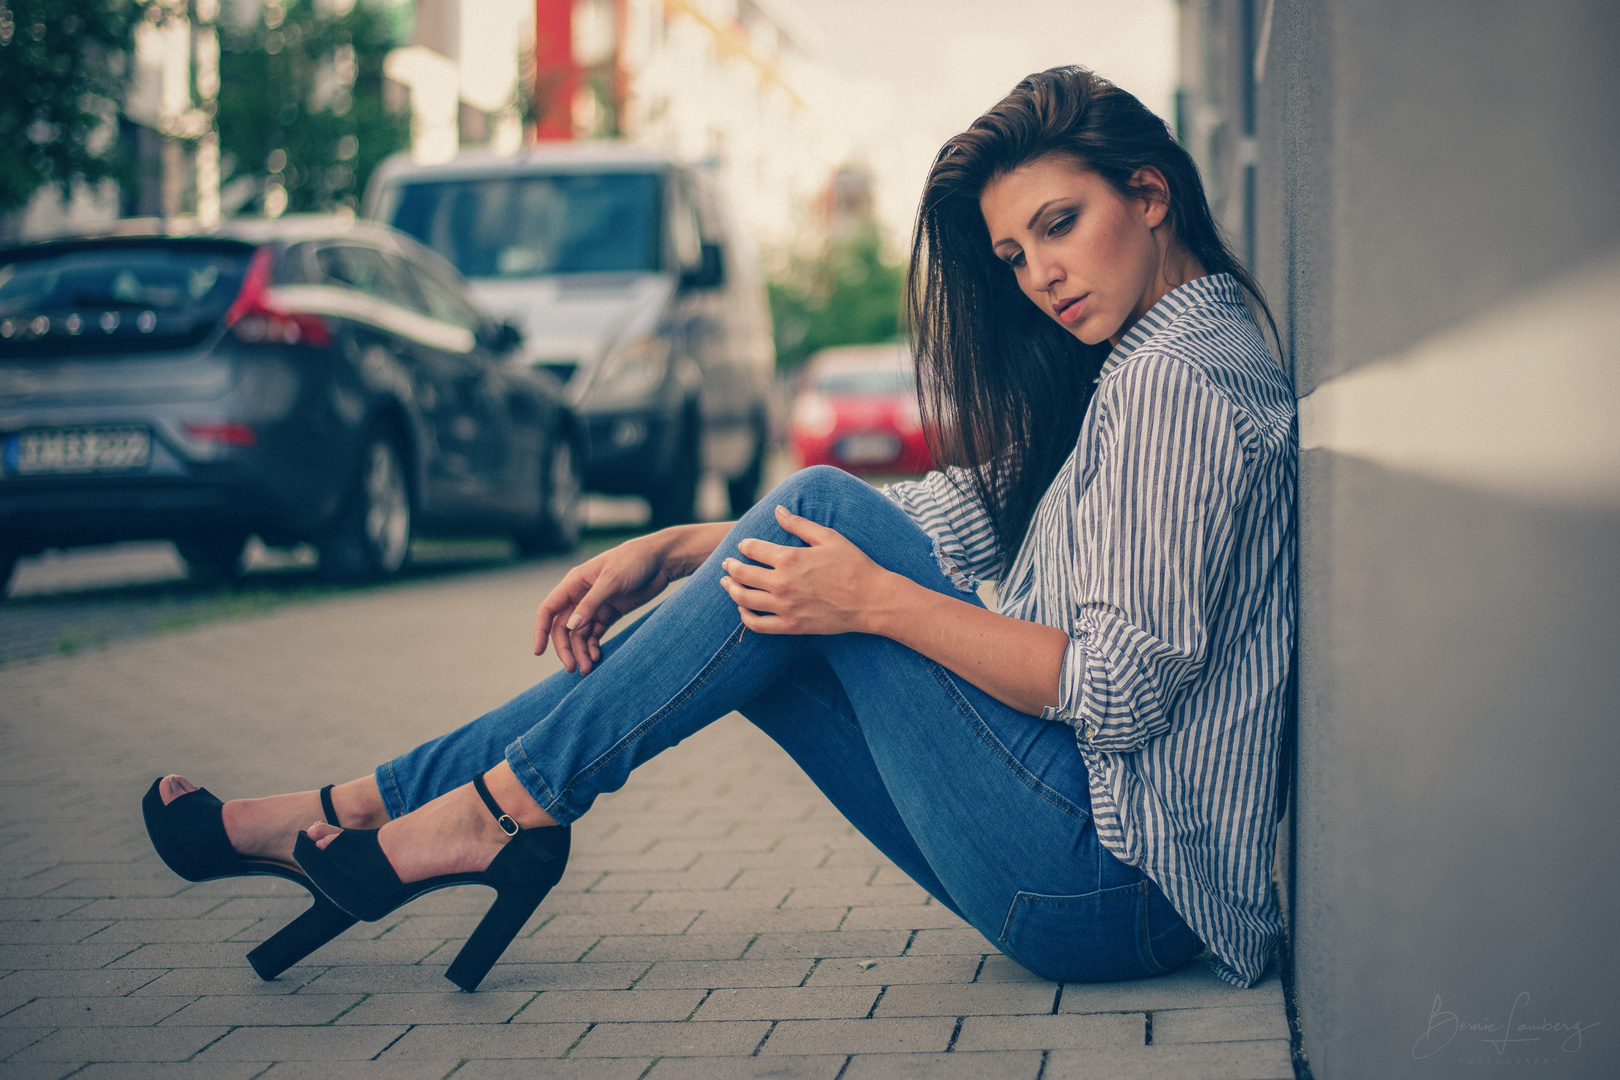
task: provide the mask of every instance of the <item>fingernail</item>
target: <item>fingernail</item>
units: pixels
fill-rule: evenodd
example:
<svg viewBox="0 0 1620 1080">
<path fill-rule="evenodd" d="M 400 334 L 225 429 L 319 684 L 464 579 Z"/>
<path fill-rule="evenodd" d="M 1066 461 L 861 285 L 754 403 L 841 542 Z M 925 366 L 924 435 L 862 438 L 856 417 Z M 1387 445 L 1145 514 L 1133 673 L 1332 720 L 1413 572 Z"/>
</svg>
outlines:
<svg viewBox="0 0 1620 1080">
<path fill-rule="evenodd" d="M 582 624 L 583 620 L 582 616 L 577 612 L 569 617 L 565 625 L 568 630 L 575 630 Z"/>
</svg>

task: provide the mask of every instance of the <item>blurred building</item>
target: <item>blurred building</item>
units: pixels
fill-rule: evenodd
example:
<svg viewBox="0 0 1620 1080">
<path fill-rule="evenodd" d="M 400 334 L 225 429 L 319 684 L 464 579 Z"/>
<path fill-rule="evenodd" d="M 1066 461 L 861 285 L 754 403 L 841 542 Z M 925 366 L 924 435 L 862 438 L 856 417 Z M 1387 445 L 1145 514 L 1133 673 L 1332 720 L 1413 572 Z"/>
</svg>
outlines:
<svg viewBox="0 0 1620 1080">
<path fill-rule="evenodd" d="M 1296 1006 L 1310 1073 L 1320 1080 L 1502 1076 L 1614 1077 L 1620 1000 L 1610 902 L 1620 873 L 1612 832 L 1620 765 L 1620 420 L 1620 13 L 1607 0 L 1472 0 L 1413 5 L 1402 0 L 1183 0 L 1179 133 L 1201 164 L 1216 211 L 1265 287 L 1280 324 L 1300 400 L 1301 585 L 1297 743 L 1287 753 L 1294 777 L 1277 872 L 1290 922 Z"/>
</svg>

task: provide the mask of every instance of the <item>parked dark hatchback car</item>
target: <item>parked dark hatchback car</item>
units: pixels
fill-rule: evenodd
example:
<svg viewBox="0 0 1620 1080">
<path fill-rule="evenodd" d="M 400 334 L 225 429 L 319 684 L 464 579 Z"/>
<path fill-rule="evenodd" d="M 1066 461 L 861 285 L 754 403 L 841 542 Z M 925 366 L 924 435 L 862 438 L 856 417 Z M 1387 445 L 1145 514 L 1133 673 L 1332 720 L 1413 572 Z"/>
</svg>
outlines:
<svg viewBox="0 0 1620 1080">
<path fill-rule="evenodd" d="M 229 225 L 209 235 L 120 235 L 49 242 L 0 251 L 0 588 L 20 557 L 47 548 L 142 539 L 172 539 L 194 575 L 219 578 L 239 574 L 244 543 L 254 533 L 272 547 L 312 542 L 325 575 L 338 581 L 388 577 L 405 565 L 411 535 L 513 535 L 525 551 L 570 549 L 580 529 L 581 432 L 552 375 L 505 359 L 520 340 L 512 327 L 494 324 L 468 297 L 458 274 L 434 253 L 387 227 L 335 217 L 293 217 Z"/>
</svg>

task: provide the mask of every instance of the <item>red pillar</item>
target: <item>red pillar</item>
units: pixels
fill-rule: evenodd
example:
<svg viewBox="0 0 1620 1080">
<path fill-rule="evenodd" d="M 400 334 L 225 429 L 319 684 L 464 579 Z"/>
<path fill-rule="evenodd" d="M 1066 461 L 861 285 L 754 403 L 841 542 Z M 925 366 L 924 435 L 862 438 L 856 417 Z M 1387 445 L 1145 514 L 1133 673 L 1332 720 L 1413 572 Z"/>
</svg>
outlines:
<svg viewBox="0 0 1620 1080">
<path fill-rule="evenodd" d="M 564 140 L 573 138 L 572 104 L 580 82 L 580 73 L 572 54 L 572 16 L 573 0 L 536 0 L 535 84 L 539 117 L 536 133 L 538 139 Z"/>
</svg>

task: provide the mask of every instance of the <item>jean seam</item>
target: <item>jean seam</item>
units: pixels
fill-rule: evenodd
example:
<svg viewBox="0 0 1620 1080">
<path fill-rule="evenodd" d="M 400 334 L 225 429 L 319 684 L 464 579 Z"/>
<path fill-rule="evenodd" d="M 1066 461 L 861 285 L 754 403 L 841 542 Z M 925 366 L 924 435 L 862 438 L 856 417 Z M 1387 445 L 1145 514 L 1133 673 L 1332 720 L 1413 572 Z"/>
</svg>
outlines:
<svg viewBox="0 0 1620 1080">
<path fill-rule="evenodd" d="M 570 797 L 579 783 L 596 775 L 698 692 L 709 680 L 713 673 L 743 639 L 746 628 L 739 624 L 735 633 L 730 633 L 717 651 L 693 679 L 674 697 L 628 732 L 604 754 L 574 776 L 564 785 L 558 797 L 559 802 Z"/>
<path fill-rule="evenodd" d="M 398 814 L 391 811 L 390 816 L 395 819 L 409 812 L 403 793 L 400 788 L 391 760 L 383 764 L 387 771 L 388 786 L 392 789 L 394 807 L 398 809 Z M 385 802 L 389 801 L 385 794 Z"/>
<path fill-rule="evenodd" d="M 528 756 L 522 744 L 522 737 L 518 736 L 509 749 L 507 756 L 510 765 L 511 750 L 515 750 L 525 768 L 533 779 L 534 785 L 539 788 L 544 797 L 540 797 L 532 788 L 529 793 L 547 814 L 557 820 L 552 811 L 560 800 L 559 796 L 554 795 L 537 768 Z"/>
<path fill-rule="evenodd" d="M 945 670 L 933 662 L 928 660 L 928 667 L 956 704 L 959 710 L 973 723 L 980 738 L 1013 774 L 1030 790 L 1062 812 L 1080 820 L 1083 825 L 1091 820 L 1091 814 L 1080 809 L 1076 804 L 1045 784 L 1027 770 L 994 734 L 956 686 Z"/>
</svg>

